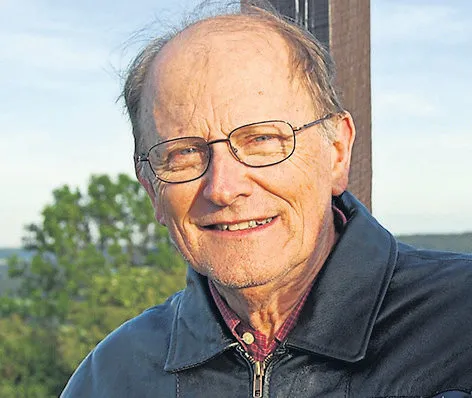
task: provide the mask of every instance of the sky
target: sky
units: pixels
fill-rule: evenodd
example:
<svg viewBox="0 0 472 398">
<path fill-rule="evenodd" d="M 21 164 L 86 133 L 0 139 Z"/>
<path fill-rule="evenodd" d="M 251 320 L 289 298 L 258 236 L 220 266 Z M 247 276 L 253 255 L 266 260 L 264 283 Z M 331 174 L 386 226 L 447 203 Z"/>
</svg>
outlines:
<svg viewBox="0 0 472 398">
<path fill-rule="evenodd" d="M 181 18 L 198 1 L 142 0 L 62 0 L 0 0 L 0 247 L 19 247 L 26 223 L 40 222 L 41 209 L 52 201 L 52 190 L 64 184 L 84 188 L 92 174 L 133 174 L 132 157 L 133 144 L 129 124 L 121 102 L 117 102 L 122 82 L 120 74 L 145 40 Z M 431 233 L 472 231 L 472 212 L 468 210 L 472 191 L 472 54 L 472 0 L 371 0 L 373 183 L 373 215 L 393 233 Z"/>
</svg>

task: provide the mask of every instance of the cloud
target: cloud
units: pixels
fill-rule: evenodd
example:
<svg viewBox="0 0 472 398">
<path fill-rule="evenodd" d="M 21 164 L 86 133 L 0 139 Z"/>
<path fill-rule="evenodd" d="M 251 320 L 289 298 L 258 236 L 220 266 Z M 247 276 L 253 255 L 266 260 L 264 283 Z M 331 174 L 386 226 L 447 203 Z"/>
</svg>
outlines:
<svg viewBox="0 0 472 398">
<path fill-rule="evenodd" d="M 374 116 L 377 118 L 383 118 L 390 114 L 397 118 L 399 117 L 406 118 L 410 116 L 419 117 L 428 117 L 436 115 L 438 109 L 437 108 L 431 98 L 427 98 L 425 92 L 424 94 L 411 91 L 387 91 L 376 91 L 373 96 L 373 100 Z"/>
<path fill-rule="evenodd" d="M 394 126 L 386 133 L 374 135 L 373 148 L 373 168 L 374 172 L 373 189 L 374 214 L 378 215 L 396 233 L 456 231 L 472 230 L 472 216 L 468 215 L 470 196 L 470 174 L 472 170 L 472 142 L 469 131 L 463 127 L 454 131 L 440 130 L 429 127 L 429 131 L 421 131 L 413 129 L 397 134 Z"/>
<path fill-rule="evenodd" d="M 87 45 L 70 37 L 49 37 L 45 35 L 21 33 L 11 35 L 0 42 L 2 49 L 1 57 L 3 61 L 13 65 L 26 65 L 30 68 L 47 70 L 51 72 L 58 71 L 64 72 L 69 71 L 87 71 L 100 69 L 106 62 L 109 55 L 108 52 L 98 47 Z"/>
<path fill-rule="evenodd" d="M 427 2 L 418 0 L 408 2 L 402 1 L 372 2 L 372 25 L 373 41 L 381 46 L 390 43 L 416 43 L 427 42 L 450 45 L 470 42 L 472 30 L 470 22 L 470 14 L 463 10 L 468 7 L 470 12 L 470 4 L 455 2 Z"/>
</svg>

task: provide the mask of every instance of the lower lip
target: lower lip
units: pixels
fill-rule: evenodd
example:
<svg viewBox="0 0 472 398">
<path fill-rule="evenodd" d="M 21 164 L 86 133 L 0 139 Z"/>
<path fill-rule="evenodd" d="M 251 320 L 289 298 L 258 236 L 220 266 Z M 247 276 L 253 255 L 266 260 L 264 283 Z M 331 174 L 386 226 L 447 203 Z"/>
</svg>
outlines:
<svg viewBox="0 0 472 398">
<path fill-rule="evenodd" d="M 223 237 L 242 237 L 256 232 L 263 231 L 272 226 L 278 221 L 278 217 L 274 217 L 271 221 L 262 225 L 259 225 L 253 228 L 248 228 L 246 229 L 233 231 L 227 230 L 224 231 L 216 229 L 203 229 L 207 232 L 215 233 Z"/>
</svg>

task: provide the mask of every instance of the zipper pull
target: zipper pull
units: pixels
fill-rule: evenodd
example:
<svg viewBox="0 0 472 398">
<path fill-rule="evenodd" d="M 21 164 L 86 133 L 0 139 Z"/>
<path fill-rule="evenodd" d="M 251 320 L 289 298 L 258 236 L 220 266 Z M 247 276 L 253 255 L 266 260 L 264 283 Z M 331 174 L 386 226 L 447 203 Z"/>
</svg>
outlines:
<svg viewBox="0 0 472 398">
<path fill-rule="evenodd" d="M 253 397 L 255 398 L 259 398 L 263 397 L 264 372 L 265 365 L 264 362 L 258 361 L 256 361 L 253 366 L 254 375 L 253 382 Z"/>
</svg>

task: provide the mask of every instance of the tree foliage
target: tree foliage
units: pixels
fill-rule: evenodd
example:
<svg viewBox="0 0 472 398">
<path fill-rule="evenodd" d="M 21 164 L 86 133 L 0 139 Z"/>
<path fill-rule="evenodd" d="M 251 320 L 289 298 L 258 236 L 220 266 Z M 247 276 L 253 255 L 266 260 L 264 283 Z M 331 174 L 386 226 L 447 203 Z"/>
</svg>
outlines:
<svg viewBox="0 0 472 398">
<path fill-rule="evenodd" d="M 86 192 L 66 186 L 54 190 L 52 203 L 43 209 L 41 223 L 27 225 L 24 240 L 24 247 L 35 252 L 30 261 L 14 257 L 9 259 L 9 275 L 21 282 L 14 294 L 0 298 L 0 397 L 40 397 L 57 396 L 71 373 L 82 359 L 103 337 L 120 324 L 145 309 L 162 301 L 184 285 L 185 263 L 175 251 L 165 229 L 154 221 L 152 206 L 145 192 L 137 182 L 125 175 L 119 175 L 115 180 L 106 175 L 92 176 Z"/>
</svg>

